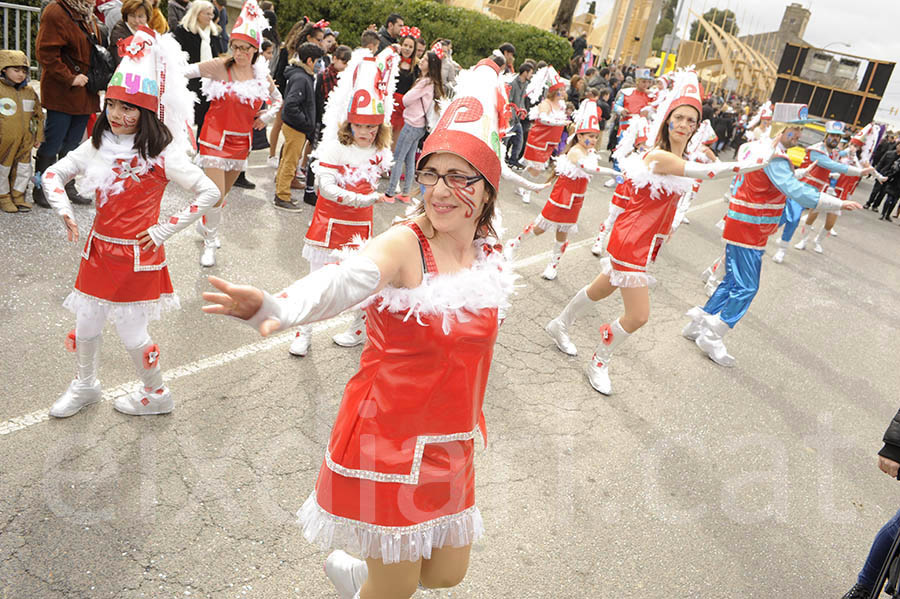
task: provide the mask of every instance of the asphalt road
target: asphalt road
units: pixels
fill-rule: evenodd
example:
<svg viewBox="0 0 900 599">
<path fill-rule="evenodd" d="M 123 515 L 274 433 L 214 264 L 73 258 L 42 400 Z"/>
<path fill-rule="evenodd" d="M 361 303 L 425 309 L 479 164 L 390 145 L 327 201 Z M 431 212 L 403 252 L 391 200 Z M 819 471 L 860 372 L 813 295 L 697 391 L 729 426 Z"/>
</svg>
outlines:
<svg viewBox="0 0 900 599">
<path fill-rule="evenodd" d="M 518 253 L 522 283 L 498 340 L 485 403 L 490 446 L 476 457 L 478 500 L 487 529 L 462 586 L 426 596 L 495 598 L 592 597 L 659 599 L 677 597 L 839 598 L 853 582 L 875 532 L 900 505 L 900 484 L 877 471 L 875 458 L 883 431 L 898 408 L 900 228 L 877 220 L 873 212 L 844 214 L 823 255 L 792 250 L 781 267 L 765 256 L 761 289 L 748 314 L 726 340 L 738 366 L 720 369 L 679 335 L 687 308 L 706 299 L 698 274 L 722 251 L 716 223 L 723 214 L 725 182 L 705 183 L 685 225 L 665 247 L 656 266 L 650 323 L 620 348 L 611 367 L 615 395 L 606 398 L 591 390 L 584 376 L 599 327 L 622 312 L 616 295 L 579 322 L 573 337 L 582 355 L 571 359 L 555 349 L 542 327 L 600 268 L 588 241 L 606 214 L 610 194 L 599 179 L 592 182 L 578 232 L 554 282 L 539 278 L 553 244 L 550 235 L 525 243 Z M 335 598 L 321 567 L 326 555 L 303 540 L 293 516 L 312 489 L 344 385 L 354 371 L 361 349 L 340 349 L 329 340 L 343 321 L 318 324 L 308 358 L 288 356 L 289 333 L 264 341 L 249 328 L 199 311 L 208 273 L 276 291 L 306 273 L 300 250 L 312 209 L 293 216 L 271 206 L 274 173 L 259 155 L 247 173 L 258 189 L 230 196 L 216 268 L 199 268 L 201 241 L 189 230 L 168 243 L 169 265 L 183 308 L 151 326 L 177 407 L 169 416 L 136 418 L 115 413 L 108 398 L 138 383 L 113 327 L 107 327 L 100 374 L 108 399 L 65 421 L 47 419 L 46 410 L 72 379 L 74 360 L 62 343 L 75 320 L 60 306 L 75 278 L 80 248 L 66 242 L 61 222 L 47 210 L 0 217 L 0 354 L 3 396 L 0 406 L 0 597 L 51 599 L 166 597 Z M 500 194 L 506 228 L 514 235 L 540 211 L 548 191 L 524 206 L 508 185 Z M 376 228 L 382 231 L 402 206 L 378 206 Z M 163 213 L 189 201 L 181 191 L 169 190 Z M 87 231 L 93 209 L 76 207 L 78 222 Z M 856 196 L 864 199 L 871 187 L 863 182 Z"/>
</svg>

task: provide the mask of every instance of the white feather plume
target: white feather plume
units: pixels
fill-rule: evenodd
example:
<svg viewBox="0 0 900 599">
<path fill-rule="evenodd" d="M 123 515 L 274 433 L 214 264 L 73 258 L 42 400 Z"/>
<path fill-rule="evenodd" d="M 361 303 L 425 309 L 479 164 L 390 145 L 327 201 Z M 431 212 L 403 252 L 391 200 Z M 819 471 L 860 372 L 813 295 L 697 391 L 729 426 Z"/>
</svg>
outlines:
<svg viewBox="0 0 900 599">
<path fill-rule="evenodd" d="M 373 55 L 367 48 L 358 48 L 353 53 L 347 66 L 338 76 L 337 83 L 329 95 L 323 115 L 323 140 L 336 139 L 338 130 L 347 117 L 353 92 L 353 73 L 364 58 Z"/>
<path fill-rule="evenodd" d="M 197 101 L 197 95 L 187 88 L 187 79 L 184 74 L 188 63 L 188 56 L 171 33 L 157 35 L 158 52 L 157 57 L 157 80 L 161 81 L 165 76 L 165 88 L 161 89 L 160 110 L 161 119 L 173 135 L 173 144 L 186 150 L 191 149 L 190 130 L 194 125 L 194 105 Z"/>
</svg>

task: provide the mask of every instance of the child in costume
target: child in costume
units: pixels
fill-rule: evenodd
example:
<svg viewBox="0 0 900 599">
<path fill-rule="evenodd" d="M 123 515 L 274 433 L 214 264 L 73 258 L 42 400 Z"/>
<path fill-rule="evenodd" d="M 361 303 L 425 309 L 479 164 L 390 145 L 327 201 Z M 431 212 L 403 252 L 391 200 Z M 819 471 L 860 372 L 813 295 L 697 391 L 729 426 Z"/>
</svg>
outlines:
<svg viewBox="0 0 900 599">
<path fill-rule="evenodd" d="M 25 199 L 25 193 L 32 174 L 32 149 L 38 147 L 43 139 L 43 113 L 37 93 L 28 84 L 29 65 L 25 54 L 17 50 L 0 50 L 0 210 L 8 213 L 29 212 L 32 206 Z"/>
<path fill-rule="evenodd" d="M 97 379 L 103 326 L 108 317 L 114 324 L 143 384 L 133 394 L 115 399 L 114 409 L 130 415 L 164 414 L 172 411 L 174 402 L 161 374 L 159 347 L 149 338 L 148 321 L 159 319 L 161 311 L 180 307 L 168 273 L 164 244 L 174 234 L 195 222 L 220 199 L 218 187 L 188 158 L 188 127 L 192 124 L 195 96 L 186 88 L 184 55 L 172 34 L 160 35 L 142 25 L 134 35 L 119 42 L 121 60 L 106 92 L 105 106 L 89 139 L 50 168 L 43 174 L 43 185 L 49 202 L 63 219 L 71 242 L 79 241 L 79 230 L 63 185 L 80 174 L 79 190 L 95 195 L 97 212 L 85 243 L 75 287 L 63 304 L 76 315 L 76 329 L 68 335 L 76 353 L 77 375 L 64 394 L 51 406 L 50 415 L 64 418 L 101 399 L 101 386 Z M 159 222 L 161 199 L 170 180 L 189 191 L 194 199 L 191 205 L 163 222 Z"/>
<path fill-rule="evenodd" d="M 697 77 L 694 72 L 677 72 L 674 83 L 652 124 L 649 138 L 654 140 L 652 149 L 642 157 L 633 154 L 621 162 L 627 185 L 628 204 L 612 231 L 607 249 L 609 256 L 601 260 L 602 272 L 593 282 L 579 291 L 558 317 L 550 321 L 546 328 L 561 352 L 576 356 L 577 351 L 568 334 L 576 316 L 619 289 L 626 309 L 624 315 L 601 328 L 602 338 L 594 353 L 588 375 L 591 386 L 601 394 L 610 395 L 611 387 L 608 366 L 615 349 L 649 320 L 649 286 L 656 282 L 646 271 L 670 233 L 678 202 L 683 194 L 690 190 L 694 178 L 710 178 L 730 175 L 734 172 L 762 168 L 763 164 L 720 163 L 706 164 L 685 160 L 685 150 L 700 121 L 702 111 Z"/>
<path fill-rule="evenodd" d="M 559 77 L 553 66 L 547 66 L 535 73 L 526 89 L 526 94 L 536 105 L 531 109 L 529 117 L 533 122 L 527 137 L 523 160 L 527 168 L 527 173 L 533 177 L 538 177 L 546 170 L 553 152 L 559 144 L 563 130 L 569 121 L 566 115 L 565 88 L 565 81 Z M 518 191 L 524 203 L 530 203 L 530 190 L 519 187 Z"/>
<path fill-rule="evenodd" d="M 560 156 L 556 162 L 557 177 L 549 198 L 542 211 L 535 221 L 527 226 L 519 236 L 507 243 L 508 257 L 516 250 L 525 238 L 531 235 L 538 236 L 549 230 L 556 230 L 556 243 L 550 261 L 541 276 L 548 280 L 554 280 L 557 276 L 558 265 L 568 245 L 568 235 L 577 231 L 577 220 L 581 210 L 588 184 L 592 175 L 602 173 L 616 175 L 614 170 L 600 167 L 595 149 L 600 132 L 596 103 L 591 100 L 583 101 L 575 118 L 576 127 L 575 134 L 564 155 Z"/>
<path fill-rule="evenodd" d="M 210 276 L 210 281 L 222 293 L 205 293 L 205 311 L 242 318 L 266 335 L 288 327 L 324 320 L 362 302 L 368 316 L 369 341 L 362 352 L 359 370 L 347 384 L 315 489 L 297 513 L 305 538 L 325 549 L 332 549 L 324 568 L 342 599 L 413 596 L 419 584 L 431 588 L 454 585 L 465 578 L 472 544 L 485 530 L 475 499 L 473 451 L 476 439 L 484 437 L 483 399 L 499 324 L 498 311 L 506 307 L 516 279 L 491 231 L 501 167 L 498 129 L 504 128 L 496 91 L 500 67 L 489 59 L 458 75 L 455 98 L 425 142 L 415 179 L 426 188 L 420 214 L 372 239 L 360 252 L 308 275 L 274 297 L 252 287 L 234 285 Z"/>
<path fill-rule="evenodd" d="M 318 195 L 312 221 L 306 234 L 302 255 L 310 263 L 310 273 L 318 270 L 328 263 L 337 261 L 335 251 L 364 242 L 374 235 L 373 205 L 382 198 L 375 188 L 382 174 L 389 171 L 392 161 L 390 146 L 390 122 L 393 92 L 399 59 L 395 50 L 389 45 L 375 58 L 366 49 L 356 50 L 347 68 L 342 72 L 325 108 L 323 140 L 315 153 L 314 171 L 318 184 Z M 366 340 L 364 314 L 356 310 L 354 319 L 347 331 L 333 337 L 334 342 L 344 347 L 357 346 Z M 306 356 L 311 342 L 311 325 L 305 325 L 299 329 L 289 349 L 293 356 Z"/>
<path fill-rule="evenodd" d="M 230 55 L 190 65 L 186 75 L 191 78 L 203 77 L 202 92 L 210 103 L 198 138 L 199 153 L 195 160 L 219 188 L 222 200 L 196 225 L 204 240 L 204 248 L 200 261 L 202 267 L 214 266 L 216 250 L 221 246 L 217 231 L 221 223 L 225 198 L 245 166 L 252 144 L 252 129 L 263 129 L 274 120 L 281 108 L 282 98 L 269 74 L 268 64 L 259 54 L 263 31 L 269 27 L 268 22 L 255 0 L 246 0 L 232 30 L 229 42 Z M 268 103 L 268 108 L 262 111 L 263 103 Z"/>
</svg>

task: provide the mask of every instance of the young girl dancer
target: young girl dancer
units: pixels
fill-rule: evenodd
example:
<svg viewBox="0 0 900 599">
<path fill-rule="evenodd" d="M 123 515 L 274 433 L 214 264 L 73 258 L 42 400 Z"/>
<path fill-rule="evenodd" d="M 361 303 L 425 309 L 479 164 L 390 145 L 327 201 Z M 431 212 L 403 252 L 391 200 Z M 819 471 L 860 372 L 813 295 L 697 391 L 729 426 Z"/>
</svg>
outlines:
<svg viewBox="0 0 900 599">
<path fill-rule="evenodd" d="M 347 385 L 315 489 L 297 513 L 306 538 L 324 548 L 339 549 L 330 555 L 324 568 L 343 599 L 407 598 L 419 587 L 445 587 L 459 584 L 466 574 L 472 545 L 483 533 L 483 521 L 475 503 L 473 454 L 475 439 L 484 436 L 483 399 L 498 327 L 498 310 L 506 307 L 515 279 L 491 235 L 491 218 L 496 202 L 501 163 L 495 141 L 498 136 L 497 86 L 499 67 L 489 59 L 458 76 L 455 98 L 425 143 L 416 178 L 426 189 L 420 215 L 373 238 L 359 253 L 308 275 L 275 297 L 249 286 L 233 285 L 211 276 L 210 281 L 221 293 L 204 293 L 204 298 L 214 303 L 203 310 L 242 318 L 266 335 L 290 326 L 319 321 L 364 301 L 370 338 L 362 354 L 359 370 Z"/>
<path fill-rule="evenodd" d="M 565 154 L 556 160 L 556 169 L 557 177 L 549 198 L 542 211 L 535 221 L 527 226 L 520 235 L 507 243 L 508 257 L 517 249 L 524 239 L 531 235 L 538 236 L 549 230 L 556 230 L 556 242 L 551 259 L 541 276 L 548 280 L 554 280 L 557 276 L 558 265 L 568 245 L 568 235 L 577 231 L 577 220 L 581 210 L 586 190 L 592 175 L 601 173 L 614 175 L 618 174 L 614 170 L 601 167 L 596 163 L 598 159 L 595 149 L 600 132 L 596 103 L 591 100 L 583 101 L 575 118 L 576 127 L 575 136 L 570 143 Z"/>
<path fill-rule="evenodd" d="M 608 396 L 611 392 L 608 364 L 616 348 L 648 321 L 650 308 L 648 287 L 656 282 L 646 271 L 650 263 L 654 261 L 671 228 L 678 201 L 691 187 L 693 178 L 711 178 L 739 171 L 740 163 L 703 164 L 684 160 L 686 146 L 699 124 L 702 111 L 697 78 L 693 72 L 679 72 L 675 77 L 675 83 L 651 127 L 650 139 L 654 140 L 654 147 L 644 156 L 631 155 L 621 163 L 626 180 L 629 202 L 613 228 L 608 247 L 609 256 L 602 260 L 602 272 L 593 282 L 578 292 L 558 317 L 550 321 L 546 328 L 560 350 L 570 355 L 577 355 L 577 349 L 569 338 L 568 332 L 577 316 L 618 289 L 624 302 L 625 314 L 601 328 L 602 338 L 593 356 L 588 377 L 593 388 Z M 762 168 L 764 164 L 753 164 L 751 168 Z"/>
<path fill-rule="evenodd" d="M 329 98 L 323 121 L 325 128 L 313 168 L 318 184 L 318 196 L 312 221 L 306 234 L 302 255 L 309 262 L 311 273 L 328 263 L 336 261 L 334 251 L 369 239 L 373 234 L 373 206 L 382 196 L 375 190 L 379 179 L 391 166 L 390 133 L 391 102 L 398 61 L 396 51 L 390 45 L 377 57 L 372 57 L 367 49 L 357 50 Z M 333 337 L 334 343 L 350 348 L 366 341 L 363 312 L 356 310 L 354 320 L 346 332 Z M 291 355 L 304 356 L 309 352 L 312 328 L 309 324 L 299 329 L 289 349 Z"/>
<path fill-rule="evenodd" d="M 563 131 L 568 122 L 565 110 L 565 83 L 552 66 L 547 66 L 535 73 L 526 89 L 526 93 L 532 102 L 541 101 L 532 108 L 529 117 L 533 122 L 527 138 L 523 161 L 527 168 L 527 173 L 533 177 L 538 177 L 547 169 L 553 150 L 558 146 Z M 531 191 L 520 186 L 517 190 L 524 203 L 530 203 Z"/>
<path fill-rule="evenodd" d="M 120 42 L 121 60 L 106 92 L 105 108 L 95 125 L 91 138 L 46 171 L 42 180 L 48 199 L 65 223 L 69 241 L 78 242 L 80 233 L 63 185 L 80 174 L 80 190 L 95 194 L 97 213 L 85 243 L 75 287 L 63 304 L 76 315 L 76 330 L 68 335 L 77 359 L 76 377 L 50 410 L 52 417 L 67 417 L 102 398 L 98 374 L 102 329 L 107 318 L 113 321 L 143 383 L 132 395 L 116 398 L 114 409 L 132 415 L 161 414 L 173 410 L 173 399 L 162 378 L 159 348 L 148 335 L 148 321 L 158 319 L 162 310 L 180 306 L 169 276 L 163 244 L 174 234 L 190 225 L 219 200 L 219 189 L 186 156 L 189 148 L 187 129 L 193 118 L 194 95 L 187 90 L 181 48 L 170 34 L 161 36 L 142 25 L 134 35 Z M 158 223 L 163 192 L 172 180 L 196 198 L 191 205 L 162 223 Z"/>
<path fill-rule="evenodd" d="M 222 200 L 196 225 L 204 240 L 204 249 L 199 263 L 205 267 L 215 266 L 216 249 L 221 246 L 217 233 L 221 222 L 225 198 L 245 166 L 250 151 L 253 129 L 263 129 L 273 120 L 281 108 L 282 98 L 268 72 L 268 65 L 259 53 L 263 30 L 268 29 L 268 22 L 255 0 L 246 0 L 232 30 L 229 45 L 231 55 L 189 65 L 187 77 L 203 77 L 202 91 L 210 103 L 198 140 L 199 152 L 196 161 L 219 188 Z M 260 111 L 264 103 L 270 104 L 266 111 Z"/>
</svg>

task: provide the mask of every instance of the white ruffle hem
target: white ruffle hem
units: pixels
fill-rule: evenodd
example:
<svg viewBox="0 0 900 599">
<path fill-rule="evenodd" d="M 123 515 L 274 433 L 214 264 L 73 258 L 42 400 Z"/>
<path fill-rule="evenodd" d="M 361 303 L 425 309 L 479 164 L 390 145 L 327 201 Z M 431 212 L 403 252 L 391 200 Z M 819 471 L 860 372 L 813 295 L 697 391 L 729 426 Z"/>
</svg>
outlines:
<svg viewBox="0 0 900 599">
<path fill-rule="evenodd" d="M 572 223 L 562 224 L 553 222 L 548 220 L 539 214 L 534 221 L 534 226 L 545 231 L 555 231 L 565 233 L 575 233 L 578 231 L 578 227 L 577 223 Z"/>
<path fill-rule="evenodd" d="M 635 272 L 627 271 L 629 272 L 614 270 L 610 257 L 605 257 L 601 259 L 601 274 L 608 276 L 611 284 L 616 287 L 625 288 L 654 287 L 658 281 L 652 276 L 647 273 Z"/>
<path fill-rule="evenodd" d="M 242 171 L 246 169 L 247 160 L 230 159 L 206 155 L 198 154 L 193 161 L 202 168 L 213 168 L 220 169 L 224 171 Z"/>
<path fill-rule="evenodd" d="M 162 312 L 180 309 L 180 301 L 176 293 L 161 295 L 159 299 L 133 302 L 115 302 L 90 296 L 74 289 L 66 298 L 63 303 L 63 307 L 77 316 L 79 313 L 89 316 L 96 316 L 100 310 L 108 311 L 106 317 L 114 322 L 129 322 L 139 315 L 143 316 L 150 320 L 160 320 Z"/>
</svg>

